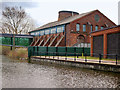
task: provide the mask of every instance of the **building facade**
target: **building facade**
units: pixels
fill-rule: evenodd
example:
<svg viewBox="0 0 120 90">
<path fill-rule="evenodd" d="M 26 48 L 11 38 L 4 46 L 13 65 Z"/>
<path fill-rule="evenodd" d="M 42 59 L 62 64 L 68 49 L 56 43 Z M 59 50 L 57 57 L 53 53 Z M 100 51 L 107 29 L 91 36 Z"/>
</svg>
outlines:
<svg viewBox="0 0 120 90">
<path fill-rule="evenodd" d="M 72 47 L 70 46 L 79 47 L 90 47 L 90 32 L 97 31 L 100 29 L 106 28 L 114 26 L 116 26 L 116 24 L 109 19 L 103 14 L 98 10 L 94 10 L 89 12 L 80 14 L 76 12 L 70 11 L 59 11 L 58 20 L 54 22 L 49 23 L 38 28 L 37 29 L 30 32 L 28 33 L 35 36 L 34 40 L 31 45 L 32 46 L 53 46 L 57 47 L 59 46 L 63 46 Z"/>
<path fill-rule="evenodd" d="M 117 58 L 120 59 L 120 25 L 119 25 L 117 26 L 116 26 L 108 28 L 102 29 L 98 31 L 95 31 L 91 33 L 91 56 L 99 56 L 97 55 L 102 54 L 103 57 L 106 58 L 114 58 L 115 60 L 117 54 Z"/>
</svg>

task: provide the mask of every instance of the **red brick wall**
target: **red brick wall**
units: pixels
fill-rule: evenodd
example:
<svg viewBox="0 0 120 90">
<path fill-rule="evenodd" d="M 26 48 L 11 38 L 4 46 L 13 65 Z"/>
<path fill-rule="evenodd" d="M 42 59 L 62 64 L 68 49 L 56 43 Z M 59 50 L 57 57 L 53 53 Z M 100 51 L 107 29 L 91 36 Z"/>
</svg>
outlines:
<svg viewBox="0 0 120 90">
<path fill-rule="evenodd" d="M 58 17 L 58 21 L 62 20 L 73 15 L 73 16 L 78 15 L 80 14 L 70 12 L 68 11 L 65 12 L 64 10 L 64 12 L 60 11 Z"/>
<path fill-rule="evenodd" d="M 93 31 L 95 31 L 95 26 L 98 25 L 98 29 L 101 29 L 101 26 L 105 26 L 106 23 L 109 27 L 116 26 L 115 24 L 108 19 L 98 11 L 96 11 L 91 14 L 84 17 L 80 19 L 78 19 L 74 21 L 67 25 L 66 26 L 66 30 L 67 34 L 66 37 L 67 41 L 66 39 L 67 45 L 68 46 L 73 46 L 76 42 L 77 44 L 77 38 L 79 35 L 83 35 L 85 38 L 85 43 L 90 43 L 90 35 L 89 35 L 91 31 L 91 29 L 90 25 L 87 24 L 87 22 L 90 22 L 93 26 Z M 80 30 L 78 34 L 76 31 L 76 24 L 79 23 L 80 25 Z M 94 18 L 96 14 L 99 15 L 100 18 L 98 22 L 96 22 Z M 86 32 L 83 32 L 83 24 L 86 24 Z M 70 31 L 73 30 L 72 32 Z"/>
</svg>

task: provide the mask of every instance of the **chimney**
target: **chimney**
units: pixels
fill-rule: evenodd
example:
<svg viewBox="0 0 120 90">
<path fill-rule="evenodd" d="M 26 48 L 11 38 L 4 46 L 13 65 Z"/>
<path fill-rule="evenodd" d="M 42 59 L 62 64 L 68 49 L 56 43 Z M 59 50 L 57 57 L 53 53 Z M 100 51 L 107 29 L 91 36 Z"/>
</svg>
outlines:
<svg viewBox="0 0 120 90">
<path fill-rule="evenodd" d="M 63 20 L 64 19 L 72 16 L 79 15 L 79 13 L 71 11 L 59 11 L 58 20 L 59 21 Z"/>
</svg>

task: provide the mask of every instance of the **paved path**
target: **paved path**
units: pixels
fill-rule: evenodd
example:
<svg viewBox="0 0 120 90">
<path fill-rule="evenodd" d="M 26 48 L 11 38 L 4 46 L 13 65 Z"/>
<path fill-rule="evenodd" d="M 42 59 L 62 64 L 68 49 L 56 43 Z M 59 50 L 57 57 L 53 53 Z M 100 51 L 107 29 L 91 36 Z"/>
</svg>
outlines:
<svg viewBox="0 0 120 90">
<path fill-rule="evenodd" d="M 32 57 L 45 58 L 49 59 L 62 60 L 71 61 L 75 62 L 73 61 L 80 62 L 85 62 L 85 59 L 78 58 L 66 57 L 68 58 L 61 56 L 63 57 L 59 56 L 60 57 L 56 56 L 34 56 Z M 115 61 L 109 60 L 101 60 L 101 64 L 107 64 L 112 65 L 116 65 L 116 59 Z M 86 63 L 87 62 L 92 63 L 99 63 L 99 60 L 91 59 L 87 59 Z M 117 65 L 120 65 L 120 59 L 117 63 Z"/>
</svg>

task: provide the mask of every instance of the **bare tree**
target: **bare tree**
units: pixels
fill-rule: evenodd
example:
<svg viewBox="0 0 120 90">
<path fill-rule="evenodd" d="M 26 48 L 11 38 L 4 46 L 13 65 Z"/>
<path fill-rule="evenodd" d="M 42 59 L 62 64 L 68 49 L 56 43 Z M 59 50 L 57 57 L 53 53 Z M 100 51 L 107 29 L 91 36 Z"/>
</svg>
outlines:
<svg viewBox="0 0 120 90">
<path fill-rule="evenodd" d="M 27 34 L 29 31 L 34 29 L 34 24 L 32 18 L 29 17 L 23 8 L 19 7 L 5 7 L 5 8 L 2 12 L 2 19 L 0 23 L 0 29 L 1 33 L 5 33 L 16 34 Z M 13 37 L 13 48 L 15 45 L 15 37 Z"/>
<path fill-rule="evenodd" d="M 27 15 L 25 11 L 25 10 L 20 7 L 5 7 L 5 8 L 2 12 L 2 22 L 1 23 L 2 27 L 1 25 L 2 33 L 6 33 L 19 34 L 25 34 L 29 32 L 29 31 L 34 29 L 34 24 L 32 18 Z"/>
</svg>

